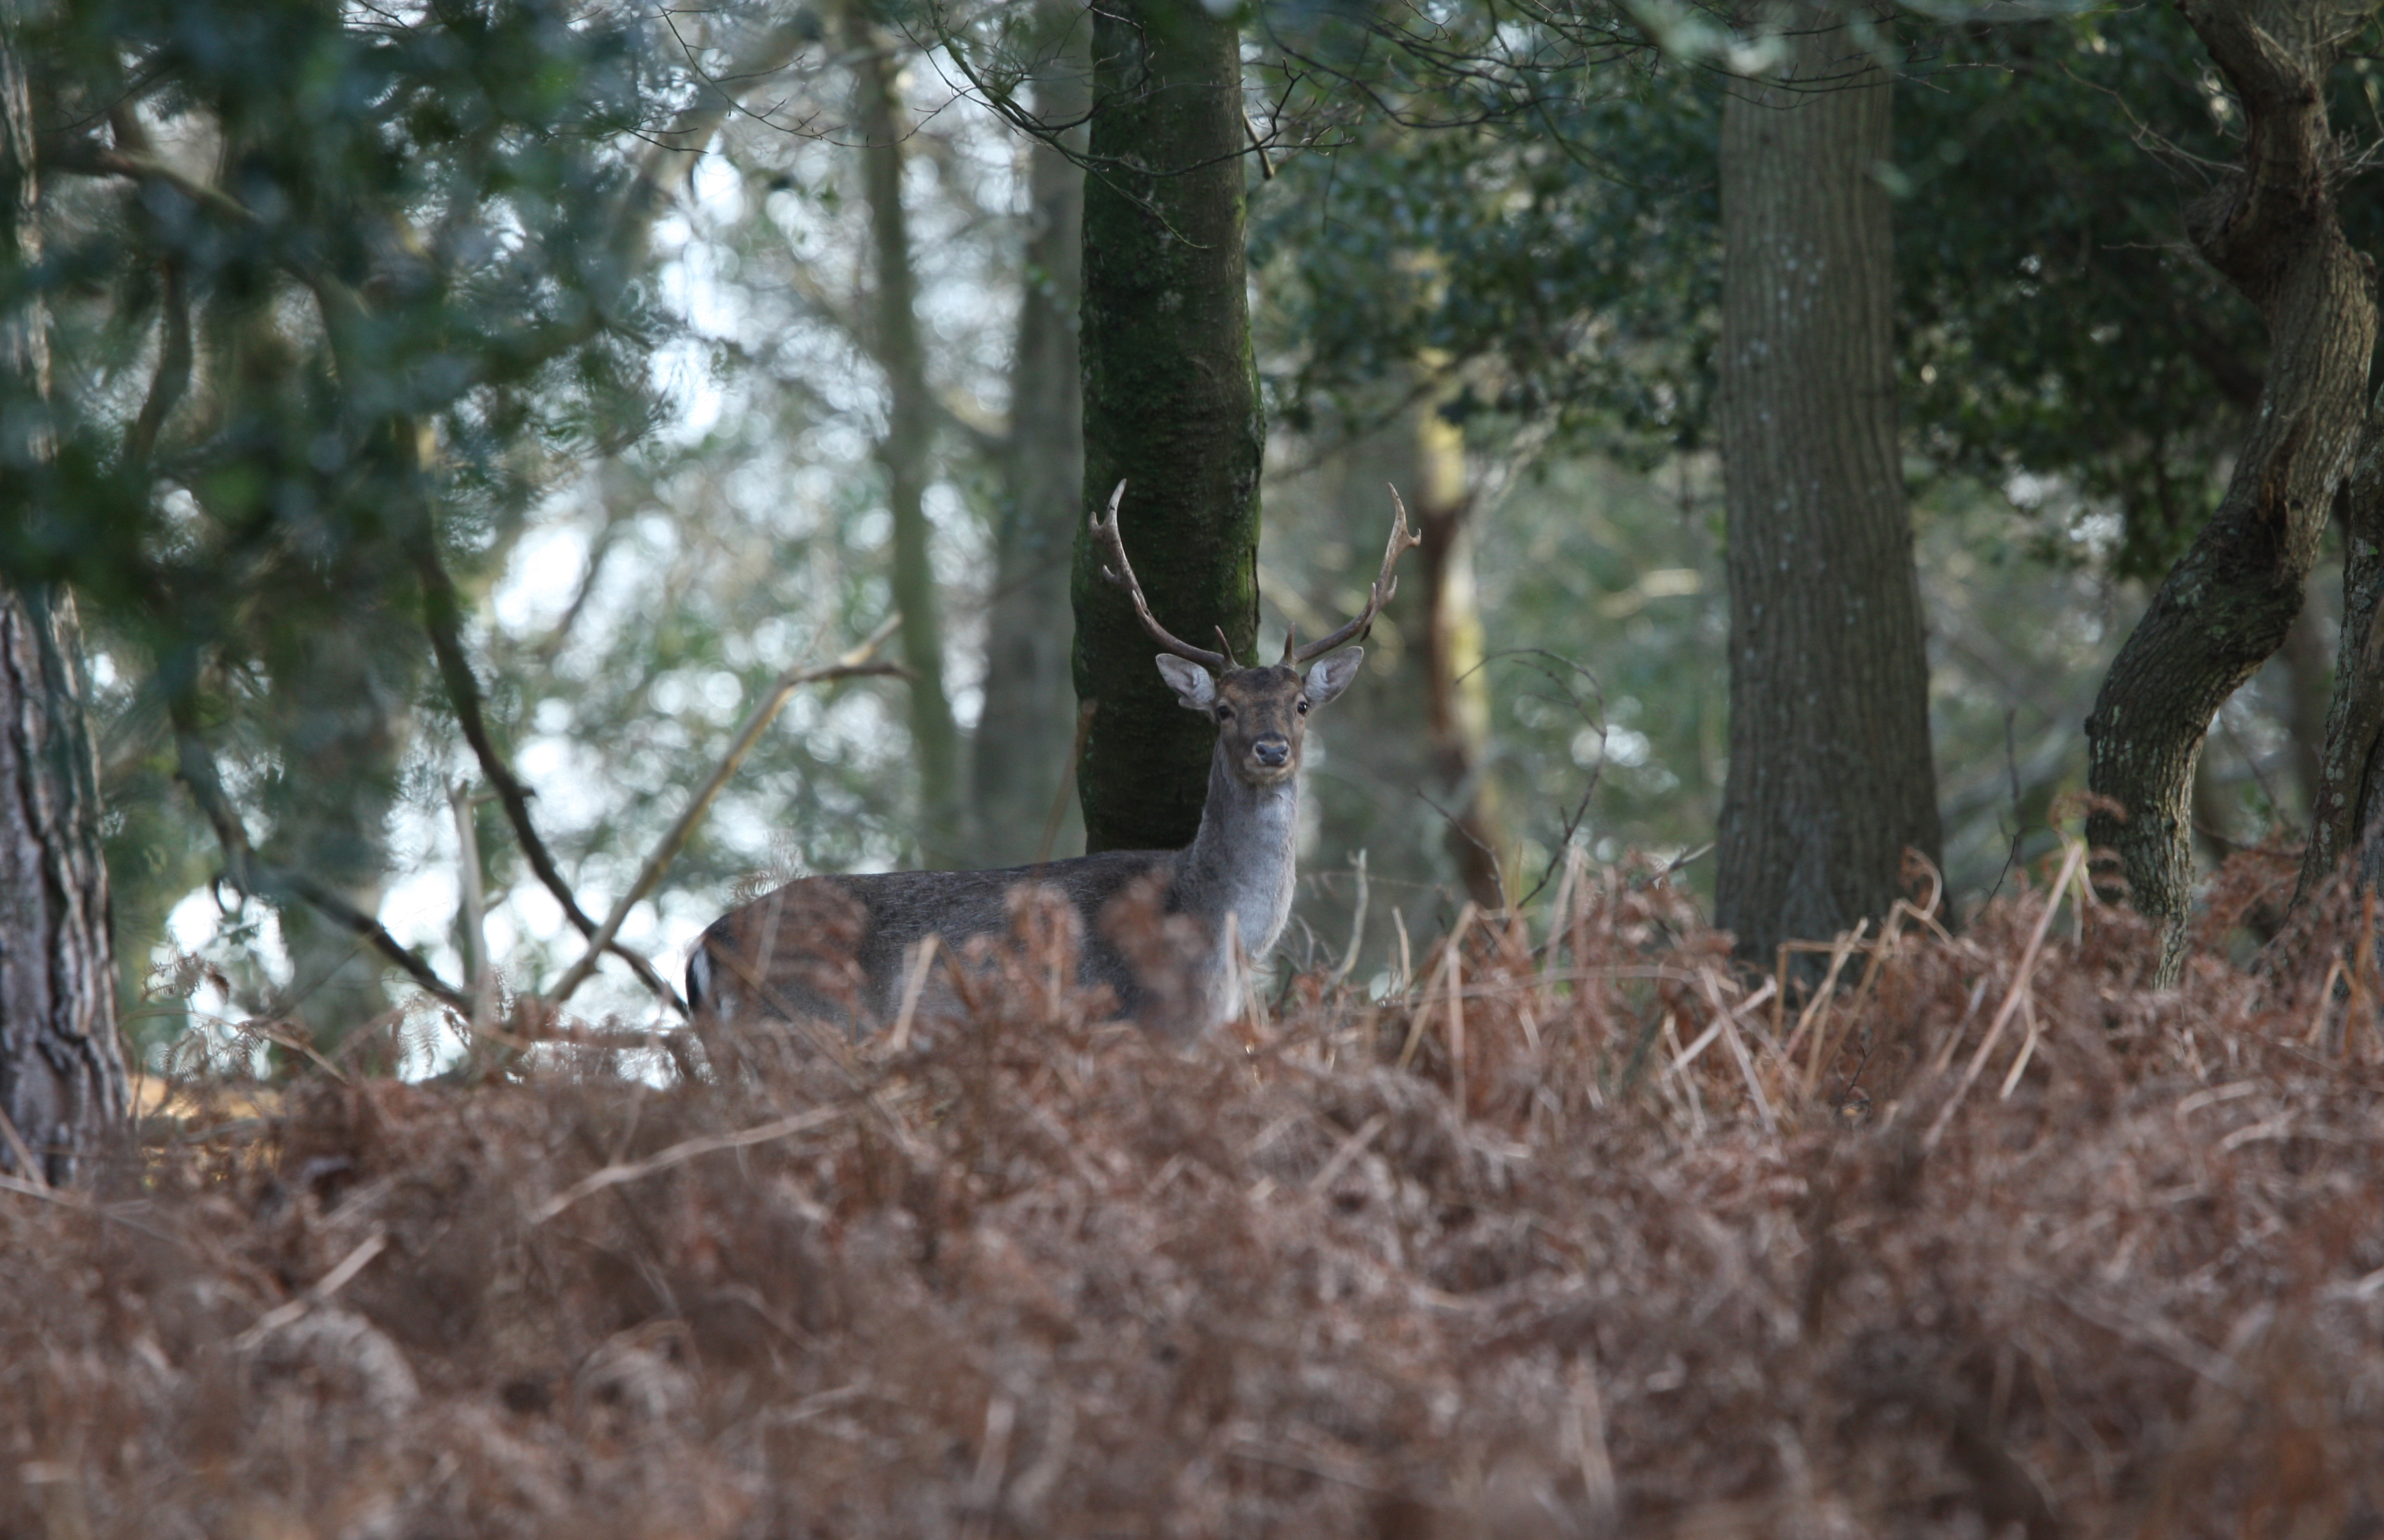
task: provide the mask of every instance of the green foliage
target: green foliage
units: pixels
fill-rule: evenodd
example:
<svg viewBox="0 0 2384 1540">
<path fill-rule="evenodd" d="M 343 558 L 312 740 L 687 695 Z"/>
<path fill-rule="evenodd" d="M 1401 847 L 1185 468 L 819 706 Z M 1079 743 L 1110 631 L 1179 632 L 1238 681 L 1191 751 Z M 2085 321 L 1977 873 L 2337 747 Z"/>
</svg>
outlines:
<svg viewBox="0 0 2384 1540">
<path fill-rule="evenodd" d="M 41 130 L 43 260 L 0 270 L 0 306 L 45 305 L 54 328 L 53 453 L 23 455 L 0 477 L 0 571 L 75 584 L 121 684 L 109 741 L 112 791 L 133 809 L 114 822 L 110 854 L 128 919 L 146 925 L 190 883 L 199 849 L 155 803 L 185 744 L 219 757 L 260 848 L 345 890 L 377 888 L 421 678 L 419 565 L 432 553 L 470 572 L 517 533 L 525 511 L 571 457 L 637 434 L 656 411 L 644 355 L 655 328 L 619 250 L 632 131 L 668 105 L 634 19 L 528 0 L 440 5 L 401 18 L 304 0 L 78 0 L 48 8 L 23 31 Z M 31 380 L 9 379 L 0 411 L 34 412 Z M 133 984 L 148 950 L 136 942 L 124 961 Z"/>
<path fill-rule="evenodd" d="M 2217 479 L 2257 398 L 2266 345 L 2258 317 L 2192 252 L 2186 213 L 2239 150 L 2240 125 L 2197 41 L 2173 10 L 2156 7 L 1944 29 L 1906 19 L 1895 163 L 1879 169 L 1897 196 L 1899 329 L 1906 421 L 1926 473 L 1982 480 L 2043 518 L 2041 555 L 2073 558 L 2080 503 L 2043 495 L 2050 481 L 2121 522 L 2105 547 L 2122 575 L 2161 573 L 2216 506 Z M 1719 214 L 1712 167 L 1721 81 L 1707 69 L 1636 62 L 1510 82 L 1495 105 L 1462 73 L 1428 85 L 1287 164 L 1254 205 L 1252 249 L 1276 305 L 1269 383 L 1281 417 L 1296 428 L 1377 418 L 1383 381 L 1417 362 L 1463 386 L 1443 410 L 1495 434 L 1520 422 L 1558 430 L 1561 442 L 1644 465 L 1706 441 L 1719 294 Z M 2376 120 L 2374 61 L 2354 57 L 2336 77 L 2338 123 Z M 2362 250 L 2384 244 L 2384 202 L 2357 179 L 2343 192 L 2344 219 Z M 1463 126 L 1409 130 L 1397 118 L 1455 119 L 1468 100 L 1478 108 Z"/>
<path fill-rule="evenodd" d="M 2057 478 L 2122 518 L 2114 565 L 2128 576 L 2157 576 L 2179 553 L 2216 503 L 2216 467 L 2239 440 L 2257 394 L 2266 342 L 2256 316 L 2193 255 L 2183 234 L 2184 206 L 2210 166 L 2233 158 L 2201 45 L 2172 9 L 2156 7 L 1950 33 L 1936 56 L 1918 62 L 1898 101 L 1898 253 L 1905 397 L 1919 447 L 1937 468 L 2013 490 L 2022 507 L 2037 506 L 2043 479 Z M 2040 549 L 2051 556 L 2067 545 L 2056 504 Z"/>
<path fill-rule="evenodd" d="M 1531 114 L 1460 129 L 1412 129 L 1375 122 L 1345 146 L 1292 159 L 1252 205 L 1251 262 L 1268 274 L 1275 320 L 1272 401 L 1286 425 L 1305 432 L 1322 421 L 1365 422 L 1384 410 L 1380 385 L 1418 364 L 1458 383 L 1444 411 L 1453 418 L 1553 419 L 1575 443 L 1645 458 L 1697 444 L 1707 422 L 1719 275 L 1714 147 L 1719 120 L 1716 79 L 1673 64 L 1581 78 L 1577 94 L 1536 103 Z"/>
</svg>

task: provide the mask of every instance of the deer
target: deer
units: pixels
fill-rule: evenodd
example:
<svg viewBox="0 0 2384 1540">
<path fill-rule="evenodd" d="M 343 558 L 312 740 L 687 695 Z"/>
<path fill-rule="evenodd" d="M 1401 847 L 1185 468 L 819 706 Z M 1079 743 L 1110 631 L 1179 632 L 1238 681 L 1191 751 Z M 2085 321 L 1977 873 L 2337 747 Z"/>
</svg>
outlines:
<svg viewBox="0 0 2384 1540">
<path fill-rule="evenodd" d="M 1241 666 L 1219 627 L 1220 652 L 1194 646 L 1171 634 L 1154 615 L 1127 557 L 1118 522 L 1124 481 L 1089 522 L 1105 580 L 1126 592 L 1142 628 L 1162 650 L 1153 661 L 1181 706 L 1213 719 L 1218 727 L 1202 814 L 1191 844 L 1178 851 L 1114 851 L 987 872 L 911 871 L 797 878 L 722 915 L 699 938 L 687 969 L 688 1002 L 700 1018 L 811 1016 L 838 1025 L 854 1038 L 892 1018 L 924 945 L 940 945 L 958 957 L 973 938 L 1012 935 L 1017 889 L 1053 894 L 1078 945 L 1078 986 L 1109 987 L 1124 1016 L 1158 1036 L 1188 1042 L 1232 1019 L 1240 1004 L 1242 958 L 1266 958 L 1287 924 L 1295 895 L 1299 776 L 1310 716 L 1346 691 L 1364 660 L 1360 642 L 1397 588 L 1396 565 L 1418 542 L 1394 488 L 1395 521 L 1362 612 L 1329 635 L 1303 646 L 1289 633 L 1279 664 Z M 1146 916 L 1155 908 L 1174 942 L 1153 952 L 1149 922 L 1133 918 L 1136 905 Z"/>
</svg>

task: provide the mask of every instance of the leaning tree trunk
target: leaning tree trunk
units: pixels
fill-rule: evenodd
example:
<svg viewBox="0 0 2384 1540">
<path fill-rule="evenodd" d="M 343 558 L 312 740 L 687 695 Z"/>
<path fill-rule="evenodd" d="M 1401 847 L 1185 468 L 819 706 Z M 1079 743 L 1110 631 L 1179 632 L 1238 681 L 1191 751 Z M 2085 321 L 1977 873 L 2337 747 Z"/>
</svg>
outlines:
<svg viewBox="0 0 2384 1540">
<path fill-rule="evenodd" d="M 1918 592 L 1896 439 L 1890 205 L 1875 169 L 1890 157 L 1891 81 L 1828 12 L 1798 11 L 1787 38 L 1791 58 L 1777 79 L 1734 84 L 1725 105 L 1720 155 L 1725 258 L 1720 441 L 1726 470 L 1727 569 L 1732 608 L 1730 759 L 1719 834 L 1717 924 L 1735 933 L 1743 954 L 1766 962 L 1782 939 L 1828 937 L 1892 907 L 1906 847 L 1935 860 L 1941 843 L 1927 712 L 1927 675 Z"/>
<path fill-rule="evenodd" d="M 0 583 L 0 1172 L 62 1184 L 81 1178 L 125 1113 L 126 1082 L 118 1039 L 105 866 L 101 857 L 96 763 L 85 716 L 72 602 L 57 589 Z M 14 0 L 0 0 L 0 222 L 6 263 L 22 273 L 39 262 L 38 189 L 28 83 L 18 47 Z M 46 421 L 48 370 L 45 315 L 37 302 L 0 313 L 0 475 L 37 476 L 52 447 Z"/>
<path fill-rule="evenodd" d="M 1076 327 L 1082 261 L 1083 173 L 1062 149 L 1038 141 L 1029 149 L 1030 232 L 1025 247 L 1008 435 L 1002 460 L 1003 493 L 988 613 L 983 716 L 974 745 L 972 792 L 981 857 L 987 865 L 1017 864 L 1044 856 L 1047 831 L 1055 842 L 1075 831 L 1050 826 L 1073 749 L 1074 707 L 1069 675 L 1069 573 L 1074 534 L 1084 500 L 1083 395 Z M 1088 101 L 1086 20 L 1077 5 L 1045 0 L 1041 13 L 1065 40 L 1035 76 L 1035 111 L 1046 124 L 1071 124 L 1083 118 Z"/>
<path fill-rule="evenodd" d="M 2173 985 L 2180 973 L 2192 874 L 2189 801 L 2195 764 L 2213 714 L 2282 642 L 2298 612 L 2329 506 L 2361 427 L 2364 387 L 2377 328 L 2372 266 L 2347 244 L 2334 203 L 2342 160 L 2327 118 L 2325 80 L 2343 43 L 2365 22 L 2365 13 L 2273 0 L 2202 0 L 2180 7 L 2230 85 L 2246 117 L 2246 158 L 2189 217 L 2189 231 L 2203 255 L 2259 309 L 2270 335 L 2271 359 L 2255 420 L 2219 508 L 2167 578 L 2113 664 L 2087 723 L 2090 789 L 2116 805 L 2089 819 L 2089 842 L 2117 851 L 2129 900 L 2162 927 L 2158 981 Z"/>
<path fill-rule="evenodd" d="M 888 424 L 877 454 L 887 473 L 893 550 L 892 596 L 900 612 L 902 661 L 910 672 L 910 720 L 922 802 L 921 859 L 929 867 L 950 866 L 964 851 L 961 741 L 944 683 L 939 600 L 931 563 L 931 531 L 923 507 L 932 435 L 932 407 L 915 309 L 916 287 L 902 187 L 909 129 L 896 95 L 895 62 L 869 19 L 866 0 L 851 0 L 847 11 L 848 44 L 854 54 L 856 117 L 863 143 L 861 156 L 875 256 L 875 350 L 889 391 Z"/>
<path fill-rule="evenodd" d="M 1244 248 L 1243 124 L 1237 30 L 1197 0 L 1120 0 L 1095 11 L 1093 111 L 1084 220 L 1084 284 L 1080 340 L 1084 366 L 1086 511 L 1104 503 L 1119 479 L 1128 483 L 1120 523 L 1131 561 L 1160 623 L 1198 645 L 1222 627 L 1228 649 L 1248 663 L 1257 629 L 1256 553 L 1263 428 L 1248 329 Z M 1198 826 L 1214 725 L 1180 707 L 1152 665 L 1152 646 L 1123 593 L 1099 580 L 1096 547 L 1079 525 L 1074 575 L 1076 693 L 1094 709 L 1078 778 L 1088 850 L 1183 847 Z"/>
</svg>

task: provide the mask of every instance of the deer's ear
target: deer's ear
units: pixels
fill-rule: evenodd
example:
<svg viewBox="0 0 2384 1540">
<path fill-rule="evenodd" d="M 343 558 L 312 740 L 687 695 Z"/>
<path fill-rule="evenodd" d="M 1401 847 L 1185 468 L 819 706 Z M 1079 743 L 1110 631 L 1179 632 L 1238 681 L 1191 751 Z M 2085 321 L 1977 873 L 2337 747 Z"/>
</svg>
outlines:
<svg viewBox="0 0 2384 1540">
<path fill-rule="evenodd" d="M 1187 709 L 1207 713 L 1212 709 L 1215 699 L 1215 681 L 1207 669 L 1195 663 L 1169 654 L 1159 654 L 1155 660 L 1160 672 L 1176 694 L 1180 703 Z"/>
<path fill-rule="evenodd" d="M 1363 659 L 1363 648 L 1352 647 L 1318 662 L 1308 673 L 1305 682 L 1305 694 L 1311 706 L 1320 707 L 1337 698 L 1356 677 Z"/>
</svg>

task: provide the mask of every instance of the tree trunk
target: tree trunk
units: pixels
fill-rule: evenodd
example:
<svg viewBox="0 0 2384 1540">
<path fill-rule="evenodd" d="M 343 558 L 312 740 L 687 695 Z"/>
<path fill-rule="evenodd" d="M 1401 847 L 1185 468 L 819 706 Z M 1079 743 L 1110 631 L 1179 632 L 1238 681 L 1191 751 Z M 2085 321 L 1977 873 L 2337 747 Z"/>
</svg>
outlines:
<svg viewBox="0 0 2384 1540">
<path fill-rule="evenodd" d="M 1417 447 L 1417 474 L 1410 494 L 1417 512 L 1425 621 L 1422 652 L 1425 729 L 1440 807 L 1447 818 L 1444 844 L 1468 898 L 1485 910 L 1500 909 L 1506 901 L 1497 860 L 1505 839 L 1483 757 L 1488 735 L 1489 700 L 1483 663 L 1483 629 L 1472 571 L 1471 499 L 1467 491 L 1462 434 L 1427 402 L 1414 408 L 1411 426 Z"/>
<path fill-rule="evenodd" d="M 81 1178 L 124 1115 L 127 1086 L 118 1039 L 106 872 L 101 856 L 96 762 L 85 715 L 72 600 L 48 586 L 0 586 L 0 1171 L 61 1185 Z M 40 261 L 39 197 L 28 81 L 17 46 L 18 14 L 12 0 L 0 0 L 0 216 L 8 263 L 21 270 Z M 46 416 L 49 380 L 45 314 L 38 302 L 0 314 L 0 473 L 30 471 L 53 450 Z M 40 1169 L 28 1172 L 19 1147 Z"/>
<path fill-rule="evenodd" d="M 325 590 L 313 598 L 317 614 L 343 614 L 337 627 L 278 629 L 262 640 L 261 660 L 275 687 L 255 706 L 280 751 L 255 792 L 271 831 L 260 851 L 275 865 L 306 876 L 367 915 L 378 913 L 391 867 L 391 826 L 412 733 L 411 705 L 418 684 L 415 633 L 374 591 L 378 578 L 334 569 Z M 263 1009 L 299 1019 L 323 1051 L 388 1019 L 394 1002 L 386 980 L 387 962 L 345 926 L 292 893 L 271 894 L 292 967 L 291 982 Z M 375 1046 L 360 1062 L 369 1073 L 395 1073 L 399 1061 L 393 1038 Z"/>
<path fill-rule="evenodd" d="M 124 1115 L 127 1086 L 118 1038 L 106 871 L 100 852 L 96 766 L 78 682 L 77 633 L 71 600 L 53 590 L 0 587 L 0 1109 L 54 1186 L 81 1178 Z M 24 1176 L 12 1149 L 0 1148 L 0 1169 Z"/>
<path fill-rule="evenodd" d="M 2296 909 L 2332 875 L 2346 856 L 2357 851 L 2359 864 L 2353 876 L 2361 888 L 2373 890 L 2384 874 L 2384 843 L 2373 838 L 2384 808 L 2384 406 L 2371 406 L 2341 495 L 2344 528 L 2343 609 L 2335 678 L 2311 807 L 2311 826 L 2294 900 Z"/>
<path fill-rule="evenodd" d="M 988 606 L 984 708 L 974 752 L 973 795 L 980 854 L 987 866 L 1020 864 L 1044 855 L 1044 834 L 1067 772 L 1074 732 L 1074 704 L 1069 674 L 1069 571 L 1074 531 L 1084 499 L 1083 395 L 1076 332 L 1082 267 L 1083 173 L 1060 149 L 1037 141 L 1029 149 L 1030 232 L 1026 242 L 992 593 Z M 1083 117 L 1089 99 L 1086 21 L 1078 6 L 1046 2 L 1043 19 L 1064 41 L 1035 78 L 1035 111 L 1047 123 L 1072 123 Z M 1054 830 L 1054 851 L 1078 846 L 1081 826 Z"/>
<path fill-rule="evenodd" d="M 2117 850 L 2129 900 L 2163 929 L 2157 980 L 2173 985 L 2180 972 L 2193 871 L 2188 806 L 2195 763 L 2216 711 L 2283 641 L 2298 612 L 2329 506 L 2360 428 L 2364 389 L 2376 328 L 2372 266 L 2345 241 L 2333 200 L 2341 161 L 2326 114 L 2325 81 L 2343 42 L 2365 20 L 2363 15 L 2290 4 L 2208 0 L 2180 7 L 2230 84 L 2247 118 L 2247 157 L 2189 217 L 2189 232 L 2206 259 L 2257 307 L 2268 328 L 2272 353 L 2256 418 L 2219 508 L 2166 579 L 2113 664 L 2087 723 L 2090 789 L 2124 809 L 2090 817 L 2089 842 Z"/>
<path fill-rule="evenodd" d="M 1923 628 L 1896 434 L 1890 202 L 1874 171 L 1890 158 L 1891 80 L 1828 13 L 1799 10 L 1786 38 L 1791 58 L 1776 80 L 1734 84 L 1725 105 L 1720 154 L 1725 264 L 1720 426 L 1727 493 L 1727 570 L 1732 607 L 1730 757 L 1719 835 L 1717 925 L 1735 933 L 1743 955 L 1766 962 L 1784 938 L 1824 938 L 1892 907 L 1906 847 L 1936 860 L 1941 838 L 1929 732 Z"/>
<path fill-rule="evenodd" d="M 889 392 L 888 424 L 876 452 L 886 473 L 892 526 L 894 601 L 900 612 L 902 661 L 910 671 L 910 718 L 922 805 L 920 861 L 930 868 L 952 865 L 965 851 L 960 737 L 944 683 L 939 598 L 931 563 L 931 531 L 922 504 L 929 470 L 933 414 L 915 310 L 915 283 L 902 185 L 909 126 L 896 94 L 897 69 L 890 52 L 868 19 L 865 0 L 852 0 L 846 12 L 848 46 L 853 55 L 857 126 L 864 142 L 861 158 L 875 256 L 875 350 Z"/>
<path fill-rule="evenodd" d="M 1232 651 L 1247 664 L 1255 642 L 1259 480 L 1264 433 L 1248 330 L 1244 250 L 1243 120 L 1236 28 L 1194 0 L 1123 0 L 1095 11 L 1093 112 L 1084 218 L 1084 291 L 1080 341 L 1084 366 L 1086 511 L 1104 503 L 1120 478 L 1129 483 L 1120 521 L 1129 555 L 1158 619 L 1174 634 L 1202 645 L 1221 627 Z M 1072 588 L 1077 622 L 1074 676 L 1079 699 L 1096 704 L 1078 779 L 1088 850 L 1181 848 L 1198 829 L 1214 725 L 1178 705 L 1151 664 L 1154 649 L 1123 593 L 1099 579 L 1097 551 L 1079 522 Z"/>
<path fill-rule="evenodd" d="M 2332 684 L 2321 608 L 2304 603 L 2287 635 L 2281 652 L 2287 697 L 2284 724 L 2289 735 L 2293 786 L 2299 794 L 2303 819 L 2313 826 L 2324 789 L 2323 763 Z"/>
</svg>

